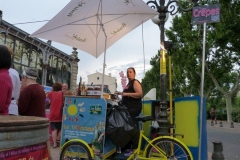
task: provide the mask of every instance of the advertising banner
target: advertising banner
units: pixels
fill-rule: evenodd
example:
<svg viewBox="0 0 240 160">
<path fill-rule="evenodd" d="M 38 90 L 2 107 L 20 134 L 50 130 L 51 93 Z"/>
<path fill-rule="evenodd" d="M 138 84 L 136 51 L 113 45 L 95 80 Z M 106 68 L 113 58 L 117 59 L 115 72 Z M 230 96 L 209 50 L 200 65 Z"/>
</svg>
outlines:
<svg viewBox="0 0 240 160">
<path fill-rule="evenodd" d="M 192 24 L 210 23 L 215 23 L 220 21 L 220 4 L 214 4 L 212 5 L 207 5 L 194 7 L 192 11 Z"/>
<path fill-rule="evenodd" d="M 85 142 L 91 146 L 95 155 L 97 155 L 101 159 L 110 152 L 112 152 L 116 147 L 112 143 L 107 137 L 105 138 L 106 115 L 107 109 L 107 104 L 105 99 L 101 98 L 79 97 L 67 96 L 65 99 L 65 106 L 63 110 L 63 117 L 61 135 L 61 146 L 70 140 L 75 139 L 79 139 Z M 70 151 L 68 155 L 71 155 Z M 75 150 L 72 148 L 73 152 Z M 81 152 L 82 154 L 85 152 Z"/>
<path fill-rule="evenodd" d="M 161 49 L 160 52 L 160 75 L 162 75 L 162 74 L 166 75 L 166 50 L 165 49 Z"/>
<path fill-rule="evenodd" d="M 3 160 L 50 160 L 50 158 L 47 146 L 47 142 L 46 142 L 38 144 L 29 146 L 28 146 L 17 148 L 12 149 L 8 150 L 0 151 L 0 159 Z"/>
</svg>

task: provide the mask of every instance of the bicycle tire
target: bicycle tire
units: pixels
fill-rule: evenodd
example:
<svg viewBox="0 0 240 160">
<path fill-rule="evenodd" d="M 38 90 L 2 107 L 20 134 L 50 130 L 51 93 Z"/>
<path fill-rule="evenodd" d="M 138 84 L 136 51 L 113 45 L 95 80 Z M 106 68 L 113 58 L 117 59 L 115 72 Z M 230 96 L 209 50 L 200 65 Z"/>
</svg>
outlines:
<svg viewBox="0 0 240 160">
<path fill-rule="evenodd" d="M 193 160 L 190 152 L 186 145 L 182 144 L 181 143 L 181 142 L 174 140 L 176 139 L 170 138 L 161 138 L 152 142 L 153 145 L 158 147 L 159 148 L 163 151 L 165 152 L 165 156 L 164 156 L 156 151 L 157 150 L 153 148 L 150 144 L 146 150 L 146 157 L 148 158 L 152 157 L 156 158 L 159 157 L 159 159 L 166 159 L 166 156 L 168 160 Z M 172 153 L 171 152 L 171 146 L 174 146 L 174 149 Z"/>
<path fill-rule="evenodd" d="M 60 158 L 60 160 L 92 160 L 92 159 L 89 149 L 85 146 L 86 145 L 80 142 L 69 142 L 69 143 L 65 145 L 61 151 Z"/>
</svg>

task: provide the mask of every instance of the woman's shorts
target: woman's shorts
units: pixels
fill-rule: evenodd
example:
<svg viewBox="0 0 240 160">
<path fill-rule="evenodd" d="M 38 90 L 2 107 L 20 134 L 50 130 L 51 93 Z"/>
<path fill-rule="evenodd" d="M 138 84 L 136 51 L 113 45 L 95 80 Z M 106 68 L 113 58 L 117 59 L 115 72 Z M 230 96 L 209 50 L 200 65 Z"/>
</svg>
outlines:
<svg viewBox="0 0 240 160">
<path fill-rule="evenodd" d="M 51 131 L 52 130 L 61 130 L 62 122 L 50 122 Z"/>
</svg>

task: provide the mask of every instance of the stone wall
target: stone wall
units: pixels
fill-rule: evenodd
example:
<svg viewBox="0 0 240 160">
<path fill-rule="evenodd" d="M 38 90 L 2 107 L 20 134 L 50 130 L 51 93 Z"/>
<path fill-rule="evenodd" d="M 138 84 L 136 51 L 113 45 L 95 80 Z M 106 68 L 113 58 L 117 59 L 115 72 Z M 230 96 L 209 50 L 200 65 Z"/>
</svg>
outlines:
<svg viewBox="0 0 240 160">
<path fill-rule="evenodd" d="M 76 50 L 78 49 L 74 48 L 73 49 L 73 53 L 72 51 L 71 57 L 74 58 L 74 59 L 71 64 L 72 66 L 71 75 L 70 86 L 70 90 L 74 92 L 74 94 L 76 90 L 75 90 L 77 85 L 77 81 L 78 69 L 78 61 L 79 63 L 80 59 L 78 59 L 78 52 Z"/>
</svg>

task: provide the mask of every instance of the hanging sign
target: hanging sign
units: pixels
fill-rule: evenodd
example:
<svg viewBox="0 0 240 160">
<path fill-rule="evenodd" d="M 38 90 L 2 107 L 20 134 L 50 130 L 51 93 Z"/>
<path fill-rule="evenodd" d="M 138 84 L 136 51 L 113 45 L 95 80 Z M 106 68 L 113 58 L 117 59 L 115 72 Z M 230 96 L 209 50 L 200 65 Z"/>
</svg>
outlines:
<svg viewBox="0 0 240 160">
<path fill-rule="evenodd" d="M 214 4 L 212 5 L 207 5 L 194 7 L 192 10 L 192 24 L 210 23 L 215 23 L 220 21 L 220 4 Z"/>
<path fill-rule="evenodd" d="M 166 50 L 165 49 L 161 49 L 160 52 L 160 75 L 162 75 L 162 74 L 166 75 Z"/>
</svg>

